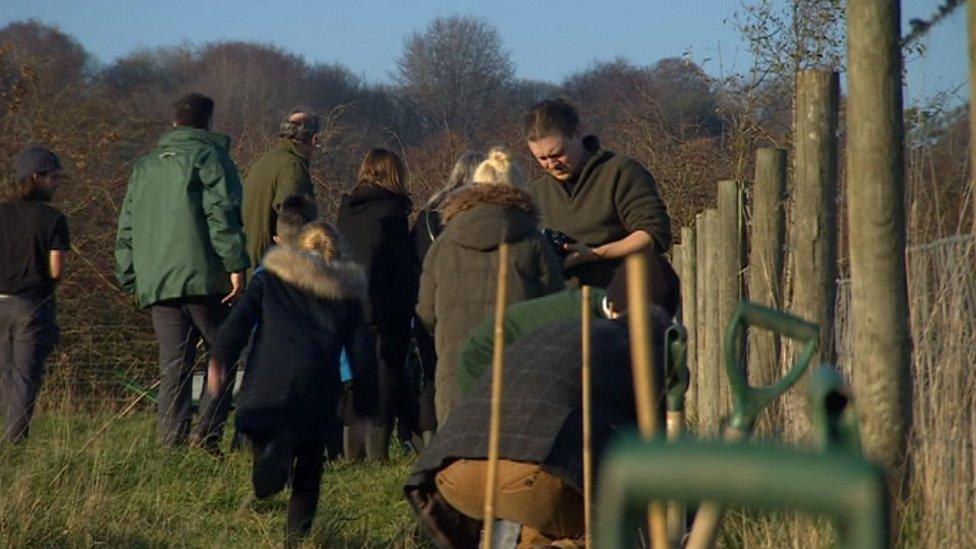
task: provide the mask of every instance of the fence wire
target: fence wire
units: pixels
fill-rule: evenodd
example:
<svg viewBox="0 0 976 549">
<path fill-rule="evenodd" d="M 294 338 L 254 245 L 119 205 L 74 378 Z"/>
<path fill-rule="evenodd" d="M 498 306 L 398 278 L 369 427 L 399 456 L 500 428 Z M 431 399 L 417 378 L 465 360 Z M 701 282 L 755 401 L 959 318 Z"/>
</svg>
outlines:
<svg viewBox="0 0 976 549">
<path fill-rule="evenodd" d="M 976 284 L 976 239 L 971 235 L 959 235 L 909 248 L 906 254 L 912 343 L 913 401 L 913 427 L 910 437 L 911 489 L 908 529 L 904 534 L 916 547 L 964 547 L 976 544 L 976 524 L 970 515 L 976 507 L 976 385 Z M 851 379 L 853 334 L 851 319 L 850 280 L 839 280 L 836 307 L 835 339 L 839 365 L 847 379 Z"/>
</svg>

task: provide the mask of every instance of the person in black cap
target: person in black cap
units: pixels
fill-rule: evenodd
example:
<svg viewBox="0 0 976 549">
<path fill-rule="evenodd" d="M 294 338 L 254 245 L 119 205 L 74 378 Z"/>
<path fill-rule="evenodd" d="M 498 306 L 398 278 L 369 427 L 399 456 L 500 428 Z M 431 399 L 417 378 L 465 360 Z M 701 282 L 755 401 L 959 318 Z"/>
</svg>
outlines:
<svg viewBox="0 0 976 549">
<path fill-rule="evenodd" d="M 15 177 L 12 187 L 13 199 L 0 203 L 0 414 L 5 420 L 0 431 L 0 444 L 20 442 L 27 437 L 34 406 L 41 384 L 46 359 L 58 340 L 59 332 L 56 320 L 55 287 L 63 275 L 64 255 L 69 248 L 68 224 L 63 213 L 48 204 L 63 177 L 60 161 L 52 151 L 40 146 L 31 146 L 24 149 L 15 159 Z"/>
</svg>

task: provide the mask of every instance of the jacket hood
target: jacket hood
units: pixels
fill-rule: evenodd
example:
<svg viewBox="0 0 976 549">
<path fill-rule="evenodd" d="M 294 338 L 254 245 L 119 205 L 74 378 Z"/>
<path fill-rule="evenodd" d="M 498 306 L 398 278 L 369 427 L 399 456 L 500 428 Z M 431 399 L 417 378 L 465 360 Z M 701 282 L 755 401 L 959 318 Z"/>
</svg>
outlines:
<svg viewBox="0 0 976 549">
<path fill-rule="evenodd" d="M 393 192 L 373 184 L 365 184 L 354 187 L 350 193 L 342 197 L 342 206 L 356 213 L 371 207 L 382 205 L 388 206 L 392 202 L 405 213 L 409 213 L 412 207 L 411 198 Z"/>
<path fill-rule="evenodd" d="M 515 187 L 504 185 L 473 184 L 457 191 L 449 197 L 442 211 L 446 225 L 443 235 L 462 246 L 482 251 L 492 250 L 498 247 L 500 241 L 513 242 L 523 239 L 537 229 L 537 212 L 529 194 Z"/>
<path fill-rule="evenodd" d="M 282 246 L 275 246 L 264 256 L 263 265 L 266 270 L 280 279 L 283 283 L 324 299 L 337 300 L 360 299 L 365 295 L 366 277 L 361 267 L 351 262 L 338 260 L 329 262 L 317 255 Z"/>
<path fill-rule="evenodd" d="M 227 135 L 215 132 L 184 126 L 179 126 L 163 134 L 157 143 L 161 147 L 173 146 L 178 147 L 189 145 L 204 145 L 216 147 L 228 153 L 230 146 L 230 139 Z"/>
</svg>

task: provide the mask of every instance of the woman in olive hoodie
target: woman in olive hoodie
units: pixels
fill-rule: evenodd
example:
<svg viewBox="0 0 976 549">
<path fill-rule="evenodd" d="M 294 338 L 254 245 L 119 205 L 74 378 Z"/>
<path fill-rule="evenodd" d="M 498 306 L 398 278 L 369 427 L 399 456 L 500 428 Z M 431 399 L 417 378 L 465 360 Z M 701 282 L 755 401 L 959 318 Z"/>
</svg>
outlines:
<svg viewBox="0 0 976 549">
<path fill-rule="evenodd" d="M 446 228 L 432 245 L 423 263 L 417 314 L 427 329 L 434 333 L 438 360 L 435 383 L 435 400 L 438 424 L 442 424 L 459 398 L 456 370 L 460 349 L 472 330 L 493 312 L 496 290 L 500 241 L 510 244 L 507 300 L 509 304 L 555 292 L 563 288 L 562 274 L 557 257 L 538 229 L 536 208 L 525 189 L 525 178 L 505 149 L 495 148 L 476 171 L 473 184 L 454 193 L 447 201 L 442 212 Z"/>
<path fill-rule="evenodd" d="M 349 194 L 343 196 L 338 214 L 338 226 L 350 258 L 364 268 L 368 281 L 368 295 L 365 316 L 376 341 L 376 352 L 379 365 L 379 406 L 376 416 L 371 418 L 347 418 L 347 457 L 360 457 L 363 444 L 367 459 L 386 459 L 393 417 L 399 419 L 400 439 L 409 439 L 416 431 L 416 389 L 406 380 L 405 363 L 411 339 L 410 322 L 416 302 L 419 268 L 408 226 L 411 203 L 405 187 L 406 171 L 403 162 L 394 152 L 376 147 L 367 153 L 359 170 L 357 184 Z"/>
</svg>

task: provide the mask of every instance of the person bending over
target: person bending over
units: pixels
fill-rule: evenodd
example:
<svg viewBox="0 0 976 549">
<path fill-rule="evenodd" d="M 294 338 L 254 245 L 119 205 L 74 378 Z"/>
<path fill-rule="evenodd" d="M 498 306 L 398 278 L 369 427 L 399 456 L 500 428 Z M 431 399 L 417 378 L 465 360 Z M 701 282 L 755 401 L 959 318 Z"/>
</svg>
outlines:
<svg viewBox="0 0 976 549">
<path fill-rule="evenodd" d="M 582 546 L 583 525 L 580 321 L 572 320 L 551 324 L 515 342 L 505 353 L 497 494 L 495 502 L 496 517 L 522 525 L 518 547 L 554 546 Z M 404 488 L 406 498 L 427 532 L 439 547 L 477 547 L 483 517 L 492 377 L 490 371 L 475 383 L 467 398 L 461 401 L 420 456 Z M 592 323 L 592 444 L 595 471 L 599 468 L 603 451 L 614 432 L 635 427 L 636 417 L 631 369 L 627 319 L 611 311 L 612 319 L 595 319 Z M 658 341 L 671 319 L 658 307 L 651 306 Z M 660 383 L 661 371 L 659 365 L 654 372 Z"/>
</svg>

